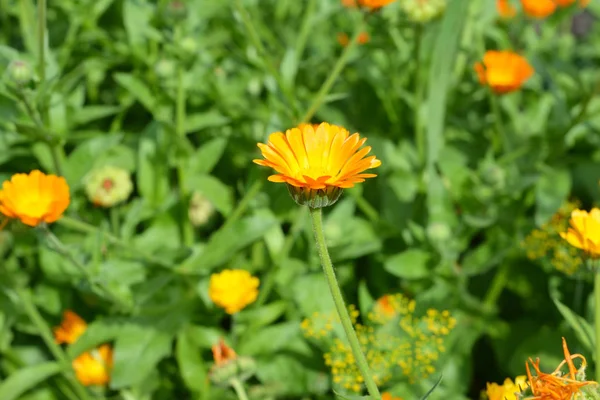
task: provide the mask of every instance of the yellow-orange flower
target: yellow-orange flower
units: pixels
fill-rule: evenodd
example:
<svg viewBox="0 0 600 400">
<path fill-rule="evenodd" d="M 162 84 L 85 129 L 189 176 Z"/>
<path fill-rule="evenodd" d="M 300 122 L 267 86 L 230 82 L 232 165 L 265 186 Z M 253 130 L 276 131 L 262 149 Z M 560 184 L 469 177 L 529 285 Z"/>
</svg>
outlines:
<svg viewBox="0 0 600 400">
<path fill-rule="evenodd" d="M 372 9 L 375 9 L 383 7 L 395 1 L 396 0 L 358 0 L 358 4 L 361 6 Z"/>
<path fill-rule="evenodd" d="M 235 314 L 247 306 L 255 301 L 258 295 L 259 279 L 251 275 L 248 271 L 226 269 L 221 272 L 211 275 L 209 286 L 209 295 L 212 301 L 218 306 L 225 309 L 228 314 Z"/>
<path fill-rule="evenodd" d="M 75 371 L 77 379 L 85 386 L 96 385 L 106 385 L 110 380 L 110 370 L 112 369 L 113 361 L 113 352 L 111 347 L 105 344 L 92 351 L 84 353 L 79 356 L 73 361 L 72 366 Z"/>
<path fill-rule="evenodd" d="M 404 400 L 400 397 L 396 397 L 392 396 L 389 392 L 386 392 L 382 393 L 382 400 Z"/>
<path fill-rule="evenodd" d="M 594 258 L 600 257 L 600 209 L 594 208 L 589 212 L 578 209 L 573 210 L 569 222 L 570 226 L 567 232 L 560 232 L 561 237 L 574 247 L 581 249 Z"/>
<path fill-rule="evenodd" d="M 541 19 L 545 18 L 549 16 L 555 12 L 556 8 L 556 4 L 555 0 L 521 0 L 522 7 L 525 14 L 531 17 Z"/>
<path fill-rule="evenodd" d="M 490 86 L 494 92 L 499 94 L 511 92 L 519 89 L 525 81 L 533 75 L 534 71 L 526 59 L 519 55 L 510 51 L 487 51 L 484 56 L 483 61 L 475 64 L 474 68 L 481 84 Z"/>
<path fill-rule="evenodd" d="M 70 344 L 74 343 L 85 331 L 87 328 L 87 323 L 79 316 L 71 310 L 68 310 L 63 313 L 63 319 L 60 325 L 54 328 L 54 334 L 56 343 L 61 344 L 65 343 Z"/>
<path fill-rule="evenodd" d="M 519 393 L 528 386 L 526 376 L 517 376 L 514 382 L 510 378 L 506 378 L 503 384 L 499 385 L 496 383 L 487 383 L 487 387 L 486 392 L 488 400 L 517 400 L 516 394 Z"/>
<path fill-rule="evenodd" d="M 526 364 L 526 368 L 528 380 L 531 386 L 532 393 L 535 399 L 552 400 L 572 400 L 579 393 L 581 388 L 588 385 L 598 385 L 595 381 L 578 380 L 578 371 L 574 365 L 573 360 L 578 359 L 582 359 L 582 364 L 580 368 L 585 368 L 587 364 L 585 357 L 579 354 L 570 355 L 566 341 L 563 337 L 562 339 L 564 359 L 551 374 L 541 372 L 539 366 L 539 358 L 535 362 L 530 358 Z M 535 371 L 535 375 L 531 374 L 529 363 L 530 361 Z M 568 368 L 568 373 L 563 373 L 561 370 L 566 364 Z"/>
<path fill-rule="evenodd" d="M 22 223 L 31 226 L 36 226 L 42 222 L 51 223 L 59 219 L 68 206 L 70 201 L 69 188 L 64 178 L 53 175 L 46 175 L 38 170 L 34 170 L 28 174 L 19 173 L 12 176 L 10 181 L 5 181 L 0 192 L 0 212 L 10 218 L 20 219 Z"/>
<path fill-rule="evenodd" d="M 498 12 L 501 17 L 509 19 L 515 16 L 517 11 L 513 4 L 512 4 L 510 0 L 497 0 L 496 3 Z"/>
</svg>

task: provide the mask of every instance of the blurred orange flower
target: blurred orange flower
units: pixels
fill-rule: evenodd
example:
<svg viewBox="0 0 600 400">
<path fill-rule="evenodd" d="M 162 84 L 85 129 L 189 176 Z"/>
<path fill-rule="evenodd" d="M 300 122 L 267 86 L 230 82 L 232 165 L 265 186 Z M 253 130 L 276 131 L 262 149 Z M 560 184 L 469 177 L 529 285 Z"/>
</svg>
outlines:
<svg viewBox="0 0 600 400">
<path fill-rule="evenodd" d="M 364 7 L 372 9 L 375 9 L 383 7 L 395 1 L 396 0 L 358 0 L 358 4 Z"/>
<path fill-rule="evenodd" d="M 343 33 L 339 33 L 337 36 L 338 43 L 342 46 L 345 47 L 349 44 L 349 40 L 350 40 L 347 34 Z M 358 35 L 357 39 L 357 43 L 361 44 L 365 44 L 369 42 L 370 41 L 370 37 L 368 33 L 366 32 L 362 32 Z"/>
<path fill-rule="evenodd" d="M 587 211 L 576 209 L 571 212 L 571 217 L 569 221 L 570 226 L 567 232 L 561 232 L 560 235 L 564 239 L 571 245 L 584 251 L 591 257 L 597 258 L 600 257 L 600 208 L 594 208 L 588 213 Z"/>
<path fill-rule="evenodd" d="M 517 11 L 513 4 L 512 4 L 510 0 L 496 0 L 497 10 L 500 16 L 507 19 L 511 18 L 515 16 Z"/>
<path fill-rule="evenodd" d="M 357 5 L 356 0 L 341 0 L 342 5 L 345 7 L 349 8 L 353 8 L 357 7 Z"/>
<path fill-rule="evenodd" d="M 94 350 L 82 354 L 75 359 L 72 364 L 76 374 L 77 379 L 85 386 L 96 385 L 106 385 L 110 380 L 110 371 L 113 365 L 113 352 L 111 347 L 105 344 Z"/>
<path fill-rule="evenodd" d="M 87 323 L 79 316 L 71 310 L 68 310 L 63 313 L 63 319 L 60 326 L 54 328 L 54 333 L 56 344 L 72 344 L 84 333 L 87 328 Z"/>
<path fill-rule="evenodd" d="M 396 397 L 392 396 L 389 392 L 385 392 L 381 394 L 383 395 L 382 396 L 381 400 L 404 400 L 400 397 Z"/>
<path fill-rule="evenodd" d="M 533 75 L 534 71 L 526 59 L 519 55 L 510 51 L 487 51 L 484 56 L 483 62 L 477 62 L 474 67 L 481 84 L 490 86 L 493 91 L 500 94 L 514 91 L 519 89 L 525 81 Z"/>
<path fill-rule="evenodd" d="M 212 346 L 212 352 L 214 361 L 216 366 L 220 366 L 225 364 L 228 362 L 237 358 L 237 355 L 233 349 L 226 344 L 222 338 L 221 338 L 218 343 Z"/>
<path fill-rule="evenodd" d="M 588 6 L 590 4 L 591 0 L 555 0 L 558 6 L 563 7 L 567 7 L 578 1 L 579 5 L 579 7 L 584 8 Z"/>
<path fill-rule="evenodd" d="M 10 180 L 4 182 L 0 191 L 0 212 L 10 218 L 16 218 L 26 225 L 35 226 L 43 222 L 50 223 L 59 219 L 68 206 L 70 201 L 69 188 L 64 178 L 53 175 L 47 175 L 35 169 L 28 174 L 20 173 L 13 175 Z"/>
<path fill-rule="evenodd" d="M 531 17 L 536 18 L 542 19 L 547 17 L 554 13 L 556 9 L 556 4 L 555 0 L 521 0 L 522 7 L 525 14 Z"/>
</svg>

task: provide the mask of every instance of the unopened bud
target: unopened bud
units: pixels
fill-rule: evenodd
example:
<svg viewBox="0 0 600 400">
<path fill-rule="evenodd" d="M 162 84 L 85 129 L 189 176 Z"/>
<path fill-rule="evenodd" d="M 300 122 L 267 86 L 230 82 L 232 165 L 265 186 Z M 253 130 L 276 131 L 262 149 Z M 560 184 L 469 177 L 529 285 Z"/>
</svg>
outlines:
<svg viewBox="0 0 600 400">
<path fill-rule="evenodd" d="M 10 63 L 8 67 L 8 72 L 9 78 L 15 83 L 20 86 L 25 85 L 30 82 L 33 77 L 33 71 L 31 67 L 27 62 L 20 60 L 15 60 Z"/>
<path fill-rule="evenodd" d="M 403 0 L 399 3 L 401 7 L 410 19 L 415 22 L 424 23 L 433 19 L 442 13 L 446 7 L 446 0 Z"/>
<path fill-rule="evenodd" d="M 168 78 L 174 76 L 176 67 L 175 61 L 168 59 L 161 59 L 155 63 L 154 70 L 157 76 L 161 78 Z"/>
<path fill-rule="evenodd" d="M 193 226 L 199 227 L 205 225 L 209 220 L 214 213 L 214 207 L 212 203 L 205 196 L 198 192 L 194 192 L 191 198 L 189 206 L 188 215 L 189 219 Z"/>
<path fill-rule="evenodd" d="M 252 358 L 244 356 L 238 356 L 233 349 L 226 345 L 222 338 L 218 343 L 212 347 L 213 356 L 215 363 L 210 371 L 210 378 L 215 384 L 224 385 L 228 385 L 235 379 L 243 382 L 253 376 L 256 370 L 256 362 Z"/>
</svg>

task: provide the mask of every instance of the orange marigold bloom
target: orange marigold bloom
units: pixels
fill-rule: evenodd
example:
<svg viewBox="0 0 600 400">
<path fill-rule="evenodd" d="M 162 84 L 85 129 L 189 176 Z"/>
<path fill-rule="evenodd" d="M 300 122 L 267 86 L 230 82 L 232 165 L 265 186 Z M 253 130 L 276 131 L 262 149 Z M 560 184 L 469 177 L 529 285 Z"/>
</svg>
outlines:
<svg viewBox="0 0 600 400">
<path fill-rule="evenodd" d="M 382 393 L 382 400 L 404 400 L 400 397 L 396 397 L 392 396 L 389 392 L 386 392 Z"/>
<path fill-rule="evenodd" d="M 61 344 L 65 343 L 70 344 L 74 343 L 85 331 L 87 328 L 87 323 L 79 316 L 71 310 L 68 310 L 63 313 L 63 319 L 60 325 L 54 328 L 54 334 L 56 343 Z"/>
<path fill-rule="evenodd" d="M 512 4 L 510 0 L 496 0 L 497 10 L 499 14 L 502 18 L 508 18 L 506 19 L 512 18 L 515 16 L 517 11 L 513 4 Z"/>
<path fill-rule="evenodd" d="M 555 371 L 549 374 L 541 372 L 539 368 L 539 358 L 535 362 L 530 358 L 526 365 L 526 369 L 533 396 L 537 399 L 546 400 L 570 400 L 575 395 L 580 392 L 581 388 L 588 385 L 598 385 L 593 381 L 579 381 L 576 376 L 577 370 L 572 361 L 578 358 L 582 360 L 582 364 L 580 368 L 585 368 L 587 364 L 585 357 L 579 354 L 570 355 L 565 338 L 562 339 L 564 358 Z M 530 372 L 529 362 L 531 362 L 536 374 L 534 377 Z M 569 371 L 563 374 L 561 368 L 566 364 Z"/>
<path fill-rule="evenodd" d="M 584 251 L 591 257 L 596 258 L 600 257 L 600 208 L 594 208 L 589 212 L 578 209 L 573 210 L 569 222 L 570 226 L 567 232 L 561 232 L 560 235 L 564 239 L 571 245 Z"/>
<path fill-rule="evenodd" d="M 358 4 L 364 7 L 372 9 L 375 9 L 383 7 L 395 1 L 396 0 L 358 0 Z"/>
<path fill-rule="evenodd" d="M 483 62 L 477 62 L 474 67 L 481 84 L 490 86 L 494 92 L 501 94 L 517 90 L 521 87 L 523 83 L 533 75 L 534 71 L 526 59 L 519 55 L 510 51 L 487 51 L 484 56 Z"/>
<path fill-rule="evenodd" d="M 212 352 L 214 361 L 216 366 L 221 366 L 232 360 L 235 360 L 237 357 L 237 355 L 233 349 L 226 344 L 222 338 L 221 338 L 218 343 L 212 346 Z"/>
<path fill-rule="evenodd" d="M 536 18 L 542 19 L 547 17 L 554 13 L 556 9 L 556 5 L 555 0 L 521 0 L 522 7 L 525 14 L 531 17 Z"/>
<path fill-rule="evenodd" d="M 34 170 L 28 174 L 20 173 L 13 175 L 10 181 L 5 181 L 0 192 L 0 212 L 10 218 L 18 218 L 23 223 L 30 226 L 36 226 L 42 222 L 51 223 L 59 219 L 68 206 L 70 201 L 69 188 L 64 178 L 53 175 L 46 175 L 38 170 Z"/>
<path fill-rule="evenodd" d="M 113 365 L 113 352 L 111 347 L 105 344 L 92 351 L 84 353 L 79 356 L 73 361 L 72 366 L 75 371 L 77 379 L 85 386 L 96 385 L 106 385 L 110 380 L 110 371 Z"/>
</svg>

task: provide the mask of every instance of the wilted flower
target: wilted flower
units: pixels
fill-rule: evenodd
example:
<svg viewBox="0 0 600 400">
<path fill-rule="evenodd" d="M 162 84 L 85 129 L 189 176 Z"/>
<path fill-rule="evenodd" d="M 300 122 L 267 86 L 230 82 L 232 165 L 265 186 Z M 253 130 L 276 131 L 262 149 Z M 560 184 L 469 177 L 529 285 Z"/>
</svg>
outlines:
<svg viewBox="0 0 600 400">
<path fill-rule="evenodd" d="M 570 221 L 570 226 L 567 232 L 561 232 L 560 235 L 564 239 L 571 245 L 584 251 L 591 257 L 596 258 L 600 257 L 600 209 L 594 208 L 589 212 L 578 209 L 572 210 Z"/>
<path fill-rule="evenodd" d="M 33 70 L 30 64 L 24 61 L 20 60 L 15 60 L 9 64 L 7 69 L 8 77 L 11 81 L 20 86 L 25 85 L 30 82 L 33 77 Z"/>
<path fill-rule="evenodd" d="M 446 0 L 401 0 L 400 6 L 411 20 L 416 22 L 423 23 L 430 21 L 439 15 L 445 10 L 447 2 Z"/>
<path fill-rule="evenodd" d="M 232 379 L 237 379 L 243 382 L 254 374 L 256 367 L 255 361 L 251 357 L 238 356 L 234 350 L 225 343 L 221 338 L 218 343 L 212 346 L 213 359 L 215 363 L 210 370 L 210 379 L 217 384 L 229 384 Z"/>
<path fill-rule="evenodd" d="M 556 8 L 556 4 L 555 0 L 521 0 L 522 7 L 525 14 L 531 17 L 541 19 L 545 18 L 551 15 L 555 12 Z"/>
<path fill-rule="evenodd" d="M 487 400 L 517 400 L 517 394 L 522 392 L 528 385 L 526 375 L 516 377 L 514 382 L 511 378 L 506 378 L 503 384 L 499 385 L 496 383 L 487 383 L 486 396 L 487 394 Z"/>
<path fill-rule="evenodd" d="M 483 62 L 477 62 L 474 67 L 481 84 L 490 86 L 494 92 L 499 94 L 511 92 L 519 89 L 525 81 L 533 75 L 534 71 L 526 59 L 519 55 L 510 51 L 487 51 L 484 56 Z"/>
<path fill-rule="evenodd" d="M 228 314 L 235 314 L 256 300 L 258 293 L 259 279 L 251 275 L 248 271 L 226 269 L 221 272 L 211 275 L 209 287 L 209 295 L 212 301 L 218 306 L 225 309 Z"/>
<path fill-rule="evenodd" d="M 516 14 L 517 10 L 511 2 L 511 0 L 496 0 L 496 4 L 498 13 L 502 18 L 507 18 L 505 19 L 513 18 Z"/>
<path fill-rule="evenodd" d="M 60 218 L 70 203 L 69 188 L 64 178 L 53 175 L 46 175 L 38 170 L 34 170 L 28 174 L 19 173 L 12 176 L 10 181 L 5 181 L 0 192 L 0 212 L 10 218 L 20 219 L 22 223 L 31 226 L 36 226 L 42 222 L 49 223 L 54 222 Z"/>
<path fill-rule="evenodd" d="M 87 323 L 78 315 L 70 310 L 68 310 L 63 313 L 63 319 L 60 325 L 54 328 L 54 334 L 56 343 L 61 344 L 65 343 L 70 344 L 74 343 L 85 331 L 87 328 Z"/>
<path fill-rule="evenodd" d="M 365 157 L 372 148 L 368 146 L 361 149 L 367 138 L 360 139 L 358 132 L 350 136 L 346 129 L 326 123 L 321 123 L 316 130 L 309 124 L 287 130 L 285 134 L 281 132 L 271 133 L 267 144 L 258 143 L 265 160 L 253 160 L 257 164 L 275 169 L 279 174 L 269 176 L 269 181 L 286 183 L 291 195 L 298 204 L 316 208 L 327 206 L 336 202 L 344 188 L 353 187 L 355 183 L 363 182 L 367 178 L 375 177 L 375 175 L 362 172 L 368 169 L 379 167 L 382 163 L 374 156 Z"/>
<path fill-rule="evenodd" d="M 98 206 L 106 207 L 110 207 L 127 200 L 133 190 L 133 184 L 129 172 L 123 169 L 111 166 L 105 166 L 98 169 L 92 170 L 85 179 L 85 187 L 86 193 L 91 202 Z"/>
<path fill-rule="evenodd" d="M 110 370 L 113 364 L 113 352 L 111 347 L 105 344 L 98 348 L 82 354 L 72 361 L 72 365 L 78 379 L 84 386 L 95 385 L 104 385 L 108 383 L 110 379 Z M 84 333 L 87 328 L 86 322 L 73 311 L 68 310 L 63 313 L 63 319 L 60 325 L 54 328 L 54 333 L 55 341 L 59 344 L 65 343 L 72 344 Z"/>
<path fill-rule="evenodd" d="M 214 213 L 214 207 L 212 203 L 205 196 L 198 192 L 194 192 L 191 197 L 188 212 L 188 216 L 192 225 L 197 227 L 206 224 L 210 218 Z"/>
</svg>

